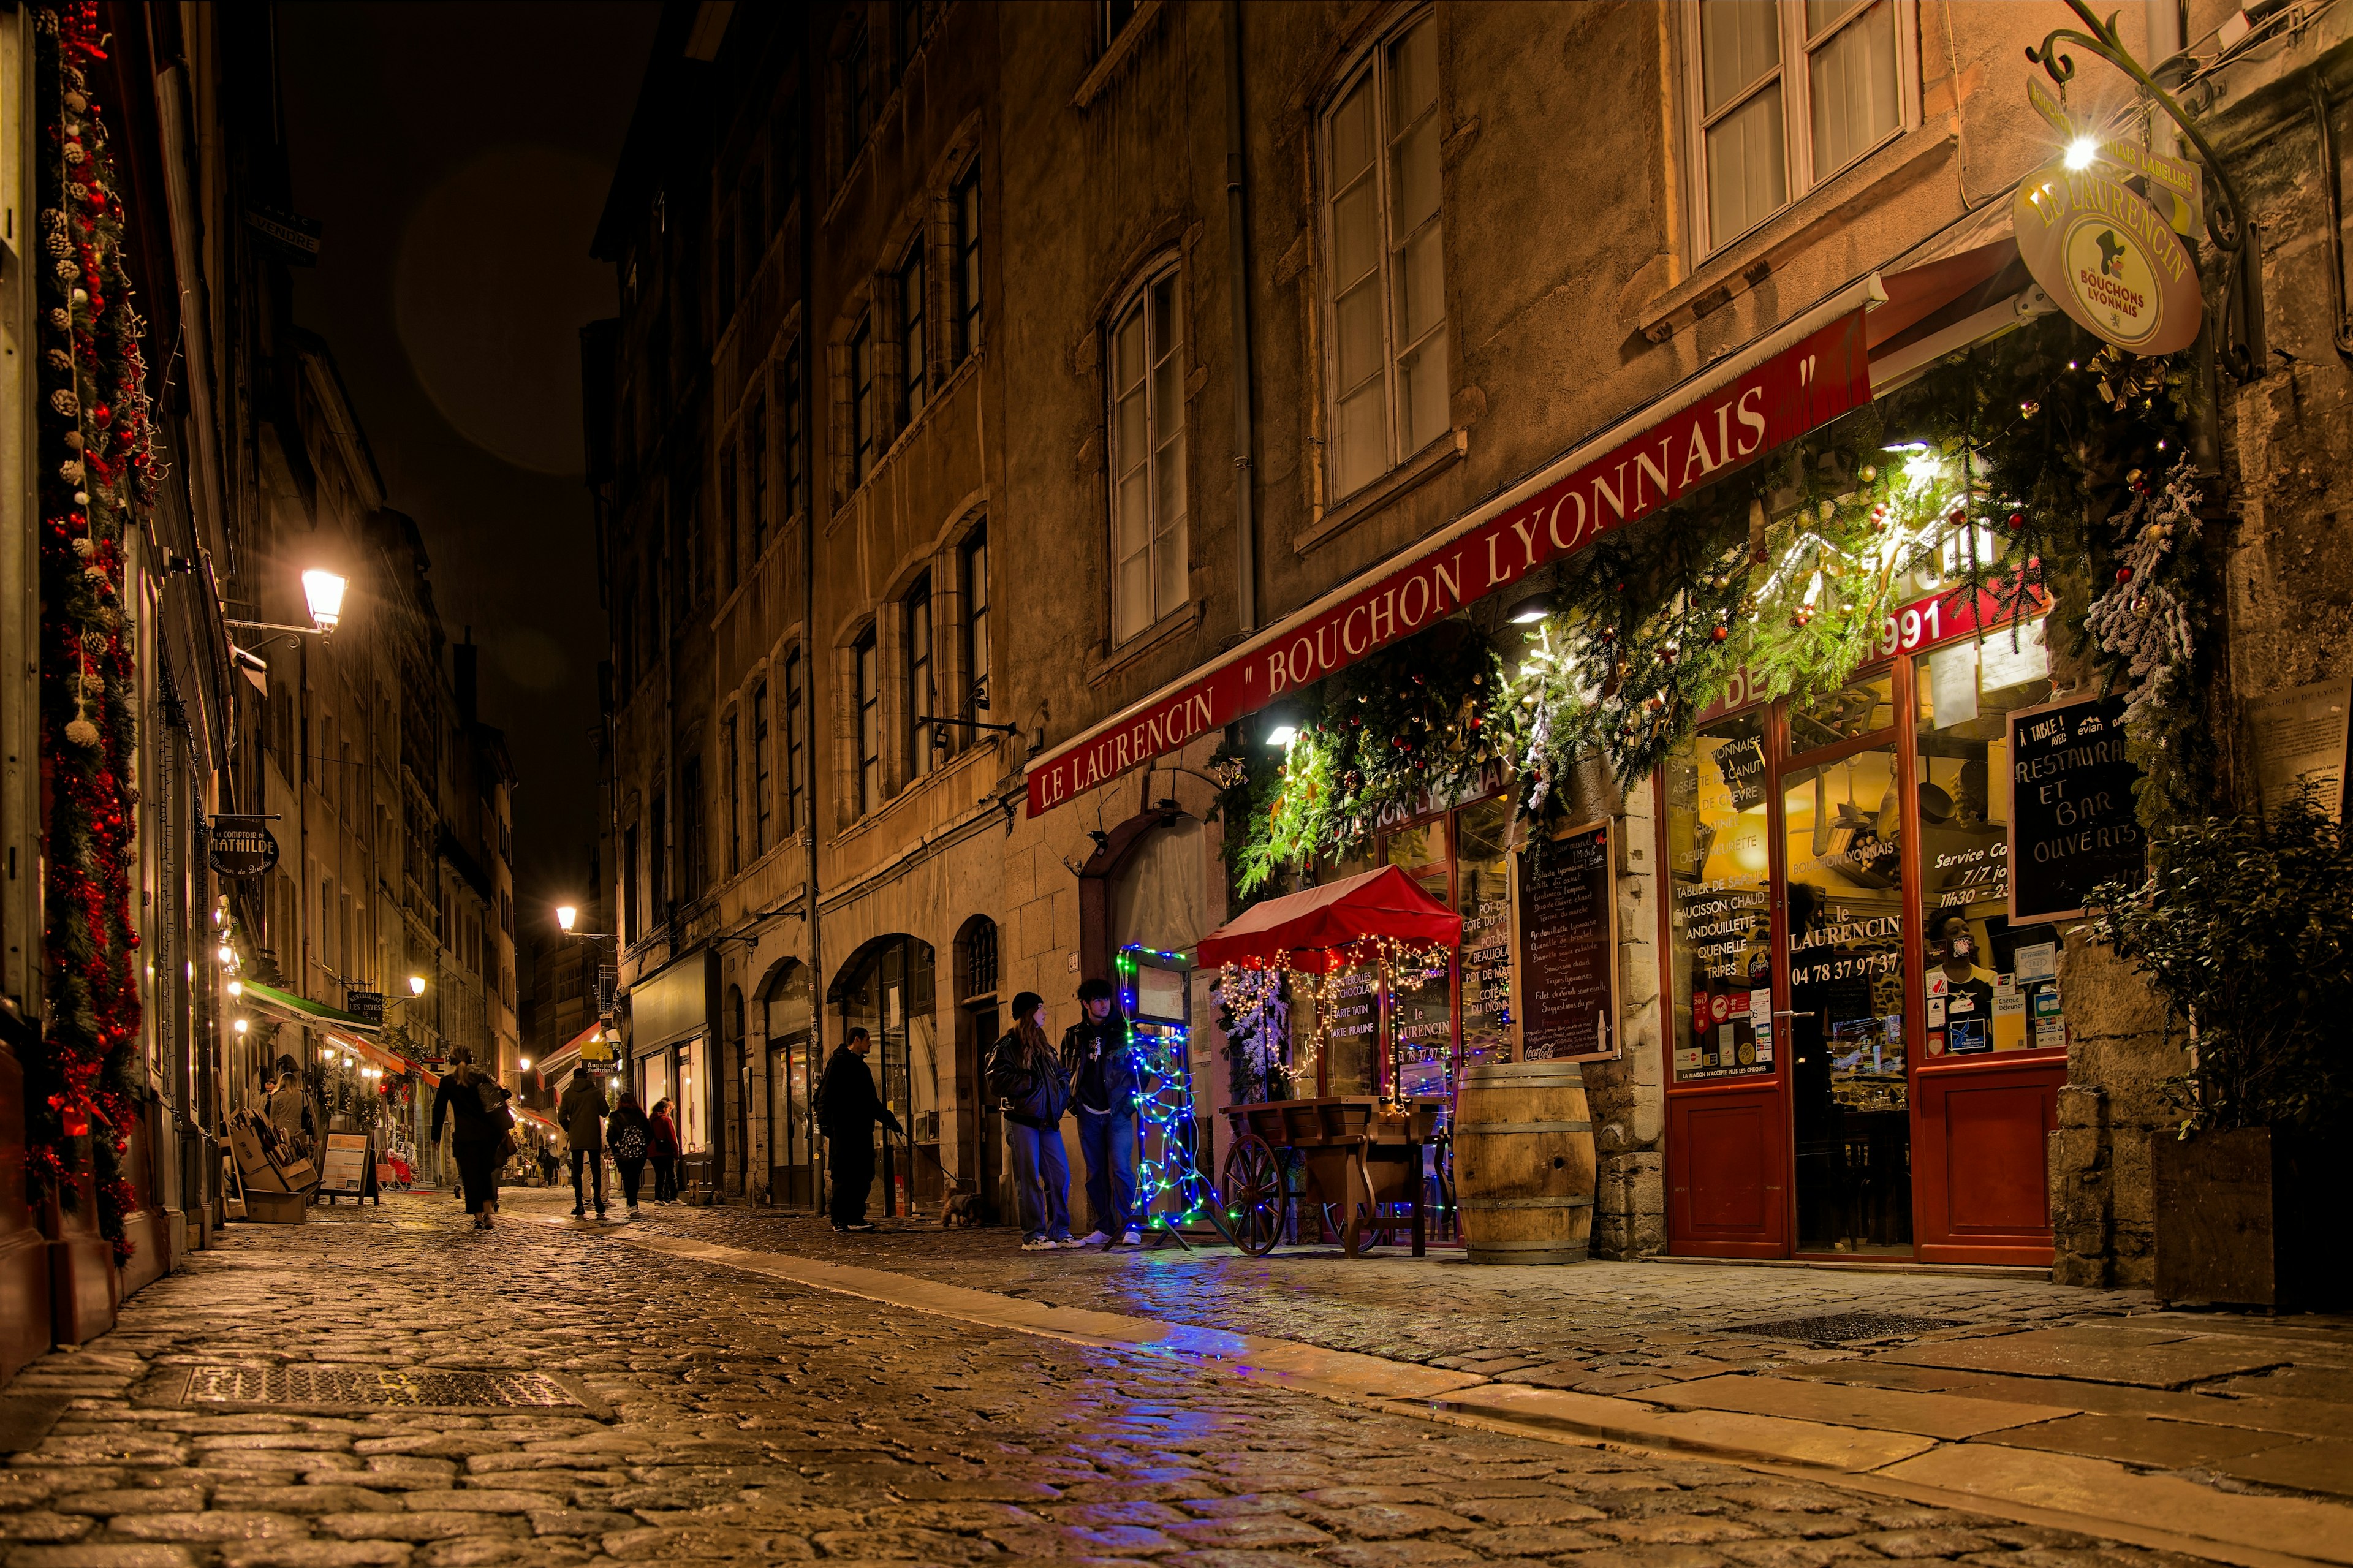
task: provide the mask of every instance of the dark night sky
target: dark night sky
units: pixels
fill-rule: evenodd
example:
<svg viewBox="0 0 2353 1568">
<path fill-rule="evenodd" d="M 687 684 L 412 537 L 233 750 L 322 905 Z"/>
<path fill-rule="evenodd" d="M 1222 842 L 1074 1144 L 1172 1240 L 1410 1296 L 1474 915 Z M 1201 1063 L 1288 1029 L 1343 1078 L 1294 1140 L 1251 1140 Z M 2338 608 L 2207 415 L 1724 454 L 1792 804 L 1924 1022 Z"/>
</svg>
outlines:
<svg viewBox="0 0 2353 1568">
<path fill-rule="evenodd" d="M 297 273 L 297 321 L 328 340 L 383 475 L 390 505 L 417 518 L 427 545 L 436 600 L 449 637 L 482 644 L 482 718 L 504 729 L 522 781 L 515 799 L 520 939 L 559 896 L 586 894 L 582 868 L 598 804 L 591 736 L 605 623 L 597 605 L 590 504 L 582 479 L 577 328 L 614 310 L 612 273 L 586 254 L 634 103 L 659 11 L 651 4 L 283 4 L 277 8 L 295 209 L 325 226 L 318 268 Z"/>
</svg>

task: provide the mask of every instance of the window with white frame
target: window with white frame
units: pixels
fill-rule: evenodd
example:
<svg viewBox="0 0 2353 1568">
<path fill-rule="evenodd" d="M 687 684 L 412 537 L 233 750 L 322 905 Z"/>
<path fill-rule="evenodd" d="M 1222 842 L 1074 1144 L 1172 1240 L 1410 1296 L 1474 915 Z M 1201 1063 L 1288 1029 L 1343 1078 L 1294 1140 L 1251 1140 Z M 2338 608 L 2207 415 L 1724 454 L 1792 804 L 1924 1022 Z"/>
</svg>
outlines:
<svg viewBox="0 0 2353 1568">
<path fill-rule="evenodd" d="M 1330 482 L 1335 498 L 1347 496 L 1446 434 L 1450 422 L 1449 349 L 1440 221 L 1440 176 L 1437 24 L 1426 10 L 1381 42 L 1338 90 L 1324 123 L 1330 270 Z"/>
<path fill-rule="evenodd" d="M 1187 602 L 1188 557 L 1185 402 L 1178 270 L 1173 267 L 1147 281 L 1113 317 L 1109 337 L 1110 393 L 1111 542 L 1113 643 L 1125 642 Z"/>
<path fill-rule="evenodd" d="M 1700 0 L 1687 10 L 1686 44 L 1695 67 L 1690 92 L 1698 159 L 1694 206 L 1701 255 L 1721 247 L 1900 132 L 1915 117 L 1916 61 L 1912 7 L 1905 0 Z"/>
<path fill-rule="evenodd" d="M 934 687 L 934 620 L 930 575 L 921 576 L 903 600 L 904 610 L 908 766 L 909 776 L 919 777 L 930 773 L 933 760 L 932 731 L 935 726 L 919 721 L 938 713 Z"/>
<path fill-rule="evenodd" d="M 858 730 L 858 769 L 855 807 L 860 816 L 881 805 L 879 657 L 876 635 L 871 628 L 856 642 L 854 652 L 854 681 Z"/>
</svg>

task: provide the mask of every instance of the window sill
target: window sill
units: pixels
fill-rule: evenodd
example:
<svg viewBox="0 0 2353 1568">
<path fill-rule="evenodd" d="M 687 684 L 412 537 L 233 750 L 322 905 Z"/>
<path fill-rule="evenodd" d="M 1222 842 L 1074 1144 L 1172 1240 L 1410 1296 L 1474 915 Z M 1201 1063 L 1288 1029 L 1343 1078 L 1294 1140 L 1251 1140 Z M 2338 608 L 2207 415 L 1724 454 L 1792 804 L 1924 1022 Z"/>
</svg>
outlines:
<svg viewBox="0 0 2353 1568">
<path fill-rule="evenodd" d="M 1072 107 L 1084 111 L 1103 91 L 1110 80 L 1140 48 L 1143 37 L 1156 18 L 1165 0 L 1142 0 L 1119 34 L 1082 79 L 1071 101 Z"/>
<path fill-rule="evenodd" d="M 1304 556 L 1389 502 L 1429 481 L 1467 455 L 1468 431 L 1459 427 L 1451 432 L 1451 439 L 1440 439 L 1380 479 L 1362 488 L 1334 507 L 1321 510 L 1304 531 L 1293 536 L 1292 543 L 1294 552 Z"/>
<path fill-rule="evenodd" d="M 1204 618 L 1205 609 L 1199 601 L 1194 601 L 1164 617 L 1126 644 L 1114 649 L 1105 648 L 1085 666 L 1084 679 L 1092 688 L 1131 667 L 1146 655 L 1198 626 Z"/>
<path fill-rule="evenodd" d="M 1900 136 L 1787 206 L 1759 227 L 1708 258 L 1690 278 L 1648 300 L 1640 308 L 1635 324 L 1648 341 L 1658 344 L 1723 308 L 1739 295 L 1755 289 L 1800 250 L 1821 242 L 1824 224 L 1841 226 L 1858 209 L 1875 208 L 1898 189 L 1931 175 L 1956 146 L 1953 133 L 1923 126 Z"/>
</svg>

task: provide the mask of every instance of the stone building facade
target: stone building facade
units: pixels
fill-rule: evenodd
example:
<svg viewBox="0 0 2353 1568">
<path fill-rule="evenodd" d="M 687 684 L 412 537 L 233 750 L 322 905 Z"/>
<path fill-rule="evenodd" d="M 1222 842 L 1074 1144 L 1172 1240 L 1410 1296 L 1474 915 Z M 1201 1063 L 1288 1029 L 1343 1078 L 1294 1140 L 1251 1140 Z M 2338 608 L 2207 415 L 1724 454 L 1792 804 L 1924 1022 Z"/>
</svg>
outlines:
<svg viewBox="0 0 2353 1568">
<path fill-rule="evenodd" d="M 2070 12 L 1915 1 L 1726 12 L 1678 5 L 987 5 L 671 6 L 596 245 L 615 269 L 618 316 L 586 335 L 592 466 L 613 642 L 611 831 L 626 1030 L 647 1085 L 704 1084 L 704 1182 L 719 1194 L 807 1205 L 820 1189 L 805 1097 L 813 1069 L 852 1024 L 879 1033 L 885 1089 L 929 1151 L 891 1154 L 884 1198 L 901 1208 L 937 1194 L 930 1158 L 993 1195 L 1000 1174 L 977 1062 L 1013 992 L 1042 993 L 1053 1029 L 1075 1018 L 1074 984 L 1135 952 L 1184 952 L 1229 912 L 1213 753 L 1259 742 L 1255 721 L 1193 727 L 1063 776 L 1041 811 L 1025 785 L 1200 676 L 1278 644 L 1270 637 L 1525 494 L 1588 445 L 1717 389 L 1840 300 L 2000 246 L 2016 183 L 2061 150 L 2029 99 L 2026 51 Z M 1974 1146 L 1959 1076 L 1935 1080 L 1942 1206 L 1800 1235 L 1788 1098 L 1748 1100 L 1685 1070 L 1692 990 L 1672 928 L 1680 804 L 1588 772 L 1563 784 L 1615 832 L 1616 1049 L 1586 1069 L 1600 1158 L 1594 1243 L 1605 1254 L 1875 1252 L 1952 1262 L 2056 1262 L 2086 1284 L 2147 1278 L 2147 1143 L 2173 1055 L 2138 991 L 2071 935 L 2053 960 L 2069 1029 L 2001 1081 L 1997 1143 Z M 2233 13 L 2201 0 L 2122 17 L 2124 47 L 2190 78 L 2258 212 L 2277 357 L 2221 386 L 2220 513 L 2232 517 L 2232 669 L 2253 687 L 2332 668 L 2323 639 L 2274 647 L 2332 605 L 2334 524 L 2326 440 L 2345 390 L 2325 308 L 2332 262 L 2306 90 L 2341 68 L 2328 20 L 2218 33 Z M 1994 297 L 1874 345 L 1863 397 L 2047 308 L 2019 281 Z M 1208 1163 L 1223 1151 L 1227 1069 L 1208 973 L 1180 967 L 1176 991 Z M 1467 900 L 1481 826 L 1440 801 L 1434 837 L 1385 830 L 1371 851 Z M 2068 111 L 2122 123 L 2136 112 L 2132 83 L 2086 57 Z M 1929 668 L 1906 646 L 1883 679 L 1925 717 Z M 1460 595 L 1470 628 L 1506 639 L 1502 590 Z M 1914 929 L 1886 963 L 1926 986 L 1926 936 Z M 1894 722 L 1883 756 L 1926 770 Z M 1713 1156 L 1748 1138 L 1736 1176 Z"/>
</svg>

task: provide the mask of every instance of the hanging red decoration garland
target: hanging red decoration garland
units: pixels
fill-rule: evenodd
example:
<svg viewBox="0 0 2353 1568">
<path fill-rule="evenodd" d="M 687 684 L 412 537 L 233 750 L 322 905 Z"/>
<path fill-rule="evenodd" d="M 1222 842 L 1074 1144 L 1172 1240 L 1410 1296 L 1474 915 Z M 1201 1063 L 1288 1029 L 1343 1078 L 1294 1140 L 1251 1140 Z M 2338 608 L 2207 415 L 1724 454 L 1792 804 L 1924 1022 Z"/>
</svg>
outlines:
<svg viewBox="0 0 2353 1568">
<path fill-rule="evenodd" d="M 28 1172 L 36 1194 L 78 1202 L 80 1150 L 89 1149 L 101 1233 L 127 1258 L 123 1217 L 138 1202 L 122 1172 L 137 1110 L 141 1004 L 131 879 L 136 854 L 132 778 L 137 741 L 133 605 L 123 596 L 124 537 L 152 506 L 155 486 L 140 321 L 121 261 L 125 216 L 89 68 L 106 59 L 96 5 L 82 1 L 37 9 L 37 230 L 41 641 L 40 688 L 47 907 L 45 1051 L 27 1062 Z"/>
</svg>

